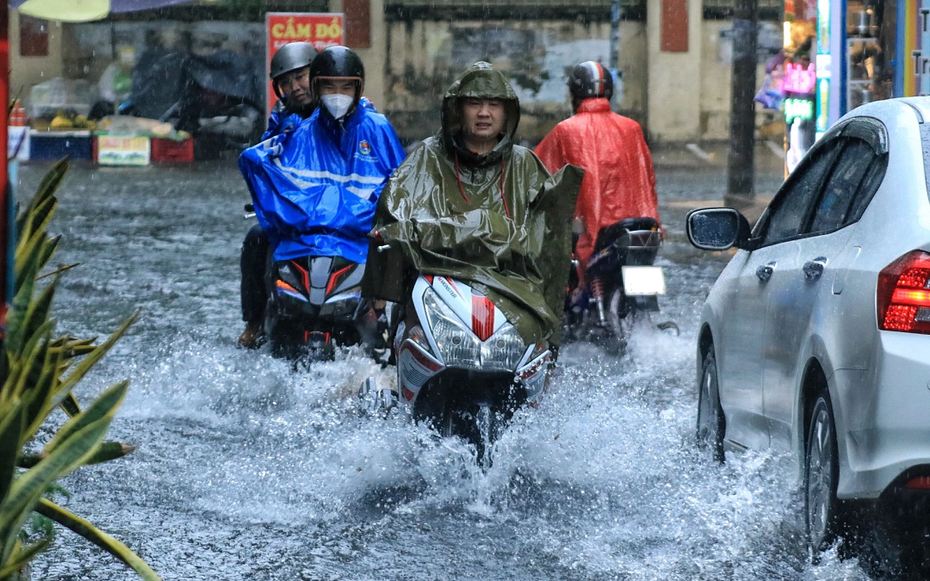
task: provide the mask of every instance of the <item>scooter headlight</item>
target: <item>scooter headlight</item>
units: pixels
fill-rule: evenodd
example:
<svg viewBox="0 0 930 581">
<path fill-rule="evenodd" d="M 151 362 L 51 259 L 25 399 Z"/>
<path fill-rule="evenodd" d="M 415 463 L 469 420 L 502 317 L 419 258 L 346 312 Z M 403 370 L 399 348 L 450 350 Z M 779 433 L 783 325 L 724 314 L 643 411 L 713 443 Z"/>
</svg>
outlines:
<svg viewBox="0 0 930 581">
<path fill-rule="evenodd" d="M 481 359 L 484 367 L 513 371 L 517 366 L 527 349 L 526 345 L 513 325 L 508 323 L 481 345 Z"/>
<path fill-rule="evenodd" d="M 477 337 L 466 327 L 459 322 L 456 317 L 431 289 L 424 291 L 423 300 L 427 321 L 444 363 L 448 366 L 475 368 L 481 368 L 481 345 Z"/>
</svg>

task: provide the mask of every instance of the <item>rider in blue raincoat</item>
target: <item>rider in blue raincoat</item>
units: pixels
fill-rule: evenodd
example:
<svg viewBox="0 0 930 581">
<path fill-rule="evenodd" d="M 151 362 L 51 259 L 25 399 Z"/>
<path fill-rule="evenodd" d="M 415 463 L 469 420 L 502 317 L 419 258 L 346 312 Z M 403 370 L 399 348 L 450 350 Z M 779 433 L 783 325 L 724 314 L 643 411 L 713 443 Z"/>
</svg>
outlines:
<svg viewBox="0 0 930 581">
<path fill-rule="evenodd" d="M 266 130 L 261 139 L 263 141 L 295 127 L 312 114 L 317 105 L 310 85 L 310 65 L 318 52 L 311 43 L 293 42 L 285 45 L 276 51 L 270 63 L 270 75 L 275 93 L 279 99 L 272 109 Z M 268 235 L 261 224 L 256 224 L 249 231 L 243 241 L 240 258 L 241 278 L 241 300 L 242 316 L 247 325 L 237 341 L 241 347 L 256 348 L 262 335 L 262 322 L 268 297 L 264 281 L 269 245 Z"/>
<path fill-rule="evenodd" d="M 318 103 L 317 111 L 295 127 L 244 151 L 239 160 L 240 169 L 249 185 L 257 217 L 273 248 L 275 261 L 309 255 L 340 256 L 357 263 L 367 262 L 368 236 L 381 190 L 394 170 L 404 159 L 404 152 L 392 127 L 385 117 L 360 104 L 364 81 L 364 71 L 360 58 L 346 47 L 329 47 L 314 59 L 310 69 L 312 88 Z"/>
</svg>

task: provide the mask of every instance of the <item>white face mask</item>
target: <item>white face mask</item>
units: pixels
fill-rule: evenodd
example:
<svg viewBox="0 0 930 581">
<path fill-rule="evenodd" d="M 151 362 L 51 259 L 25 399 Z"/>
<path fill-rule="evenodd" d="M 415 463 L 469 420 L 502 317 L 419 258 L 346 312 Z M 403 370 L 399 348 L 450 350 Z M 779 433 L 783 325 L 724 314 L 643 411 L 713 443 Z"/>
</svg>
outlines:
<svg viewBox="0 0 930 581">
<path fill-rule="evenodd" d="M 345 116 L 354 102 L 354 97 L 341 94 L 329 94 L 321 96 L 322 103 L 334 119 L 338 120 Z"/>
</svg>

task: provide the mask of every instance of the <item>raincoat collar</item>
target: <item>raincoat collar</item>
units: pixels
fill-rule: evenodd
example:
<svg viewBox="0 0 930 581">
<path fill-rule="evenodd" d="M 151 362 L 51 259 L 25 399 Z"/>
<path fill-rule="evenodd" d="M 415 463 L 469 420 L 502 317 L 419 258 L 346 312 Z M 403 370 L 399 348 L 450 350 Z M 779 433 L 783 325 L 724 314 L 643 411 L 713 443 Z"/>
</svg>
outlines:
<svg viewBox="0 0 930 581">
<path fill-rule="evenodd" d="M 609 100 L 605 98 L 591 98 L 582 100 L 575 113 L 602 112 L 611 111 L 611 108 Z"/>
<path fill-rule="evenodd" d="M 451 157 L 457 156 L 463 165 L 478 166 L 485 166 L 510 157 L 520 116 L 519 101 L 508 80 L 501 72 L 493 69 L 490 64 L 480 61 L 467 69 L 463 75 L 451 85 L 444 97 L 442 107 L 442 124 L 438 138 Z M 465 98 L 500 99 L 505 102 L 505 114 L 504 131 L 499 142 L 492 151 L 482 155 L 471 151 L 465 146 L 460 134 L 461 121 L 459 100 Z"/>
<path fill-rule="evenodd" d="M 325 134 L 341 149 L 343 137 L 350 133 L 352 129 L 360 124 L 365 113 L 362 107 L 356 107 L 355 110 L 344 118 L 342 123 L 334 119 L 328 114 L 324 112 L 323 107 L 317 107 L 313 116 L 319 124 Z"/>
</svg>

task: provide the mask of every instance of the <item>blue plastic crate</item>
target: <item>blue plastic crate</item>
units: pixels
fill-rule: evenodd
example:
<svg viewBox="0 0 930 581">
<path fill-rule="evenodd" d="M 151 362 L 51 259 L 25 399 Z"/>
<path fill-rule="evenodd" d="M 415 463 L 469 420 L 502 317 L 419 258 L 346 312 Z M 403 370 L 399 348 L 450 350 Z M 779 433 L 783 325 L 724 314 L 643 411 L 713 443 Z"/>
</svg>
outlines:
<svg viewBox="0 0 930 581">
<path fill-rule="evenodd" d="M 79 131 L 45 132 L 31 131 L 30 136 L 30 145 L 29 160 L 57 160 L 66 156 L 73 160 L 93 160 L 93 145 L 90 131 Z"/>
</svg>

